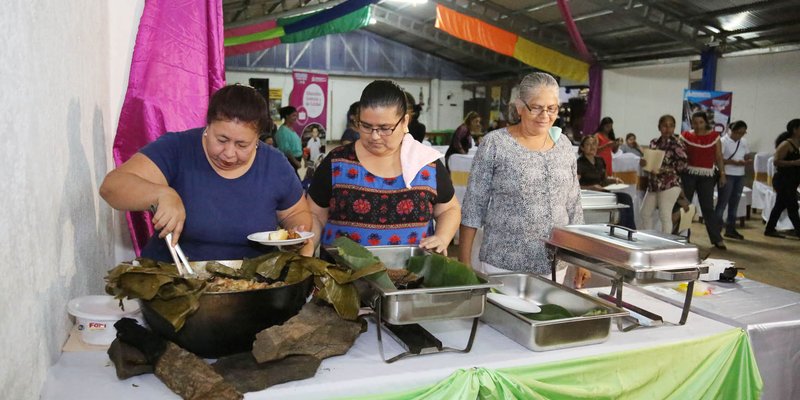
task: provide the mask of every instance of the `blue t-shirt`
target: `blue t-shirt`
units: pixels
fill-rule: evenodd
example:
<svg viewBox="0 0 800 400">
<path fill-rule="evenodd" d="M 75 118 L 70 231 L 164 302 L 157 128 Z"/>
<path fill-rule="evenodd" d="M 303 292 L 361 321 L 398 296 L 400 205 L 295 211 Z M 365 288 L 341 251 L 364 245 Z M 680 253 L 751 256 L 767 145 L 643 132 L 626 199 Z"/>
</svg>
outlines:
<svg viewBox="0 0 800 400">
<path fill-rule="evenodd" d="M 266 145 L 259 145 L 254 161 L 249 170 L 239 178 L 229 179 L 220 176 L 209 163 L 202 146 L 202 128 L 182 132 L 165 134 L 139 151 L 154 162 L 165 176 L 169 185 L 180 195 L 186 210 L 186 219 L 179 242 L 189 261 L 214 260 L 232 260 L 255 257 L 272 249 L 248 240 L 246 236 L 254 232 L 274 230 L 277 226 L 276 211 L 289 208 L 301 199 L 303 192 L 298 178 L 290 164 L 278 150 Z M 148 242 L 141 253 L 143 257 L 169 262 L 173 261 L 163 240 L 154 235 Z"/>
</svg>

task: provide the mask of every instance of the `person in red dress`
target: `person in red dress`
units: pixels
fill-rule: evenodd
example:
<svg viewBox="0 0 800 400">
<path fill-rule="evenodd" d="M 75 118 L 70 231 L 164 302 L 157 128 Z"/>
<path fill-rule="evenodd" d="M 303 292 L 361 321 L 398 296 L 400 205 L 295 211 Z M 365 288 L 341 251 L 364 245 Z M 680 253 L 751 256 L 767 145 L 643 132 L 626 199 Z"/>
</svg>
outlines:
<svg viewBox="0 0 800 400">
<path fill-rule="evenodd" d="M 714 213 L 714 189 L 717 184 L 724 186 L 726 180 L 719 133 L 712 131 L 706 113 L 701 111 L 693 113 L 691 120 L 693 131 L 686 131 L 681 133 L 680 140 L 685 144 L 688 161 L 688 167 L 681 177 L 684 193 L 690 202 L 696 191 L 710 241 L 717 248 L 723 250 L 727 249 L 723 241 L 719 222 Z M 718 183 L 714 176 L 714 168 L 715 164 L 720 172 Z"/>
<path fill-rule="evenodd" d="M 597 130 L 594 136 L 598 143 L 597 146 L 597 156 L 602 158 L 604 160 L 606 169 L 606 175 L 611 178 L 612 174 L 612 158 L 613 146 L 615 142 L 615 137 L 613 129 L 613 120 L 609 117 L 604 117 L 601 121 Z"/>
</svg>

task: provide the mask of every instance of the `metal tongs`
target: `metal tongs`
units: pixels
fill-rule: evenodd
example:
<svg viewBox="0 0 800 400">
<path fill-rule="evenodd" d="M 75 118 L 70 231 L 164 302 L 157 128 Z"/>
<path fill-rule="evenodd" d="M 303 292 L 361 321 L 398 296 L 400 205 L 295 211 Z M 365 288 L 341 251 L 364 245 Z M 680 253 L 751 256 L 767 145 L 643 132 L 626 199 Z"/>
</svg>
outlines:
<svg viewBox="0 0 800 400">
<path fill-rule="evenodd" d="M 166 244 L 169 251 L 175 264 L 179 274 L 183 277 L 195 277 L 197 275 L 190 265 L 187 258 L 181 248 L 179 244 L 172 245 L 172 233 L 170 232 L 165 237 Z M 150 209 L 154 215 L 156 211 L 156 206 L 151 206 Z"/>
</svg>

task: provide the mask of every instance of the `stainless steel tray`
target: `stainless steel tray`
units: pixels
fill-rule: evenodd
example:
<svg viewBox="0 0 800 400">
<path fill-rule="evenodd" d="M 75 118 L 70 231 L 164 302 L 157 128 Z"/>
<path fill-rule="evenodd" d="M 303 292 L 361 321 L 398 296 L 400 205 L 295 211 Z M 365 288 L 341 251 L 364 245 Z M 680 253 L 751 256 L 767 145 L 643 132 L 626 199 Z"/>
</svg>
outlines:
<svg viewBox="0 0 800 400">
<path fill-rule="evenodd" d="M 560 227 L 554 227 L 547 243 L 557 248 L 569 250 L 609 264 L 613 266 L 638 272 L 653 271 L 664 271 L 686 269 L 696 269 L 700 263 L 698 247 L 680 242 L 661 235 L 655 235 L 651 233 L 634 231 L 621 227 L 603 224 L 595 225 L 571 225 Z"/>
<path fill-rule="evenodd" d="M 584 210 L 615 210 L 621 208 L 627 208 L 627 206 L 622 204 L 617 203 L 617 199 L 615 194 L 610 192 L 604 192 L 584 189 L 580 191 L 581 199 L 581 205 Z"/>
<path fill-rule="evenodd" d="M 474 285 L 436 288 L 422 288 L 402 290 L 385 290 L 371 281 L 364 279 L 355 282 L 362 302 L 375 308 L 379 303 L 381 319 L 393 325 L 411 324 L 433 320 L 459 319 L 479 317 L 484 311 L 486 294 L 491 288 L 500 286 L 500 284 L 491 282 L 479 274 L 480 284 Z M 405 246 L 372 246 L 366 248 L 382 261 L 388 269 L 401 269 L 405 267 L 408 259 L 413 256 L 424 255 L 425 251 L 419 247 Z M 332 254 L 336 254 L 336 248 L 330 248 L 326 250 Z M 380 297 L 380 302 L 375 301 Z"/>
<path fill-rule="evenodd" d="M 489 299 L 481 320 L 511 339 L 530 350 L 543 351 L 601 343 L 608 339 L 612 318 L 628 316 L 628 312 L 600 299 L 592 297 L 568 288 L 535 275 L 520 273 L 491 275 L 489 279 L 502 283 L 501 292 L 507 295 L 521 297 L 538 304 L 558 304 L 574 314 L 580 315 L 597 308 L 605 309 L 608 314 L 591 316 L 582 316 L 549 321 L 537 321 L 526 318 L 516 311 L 505 308 Z"/>
</svg>

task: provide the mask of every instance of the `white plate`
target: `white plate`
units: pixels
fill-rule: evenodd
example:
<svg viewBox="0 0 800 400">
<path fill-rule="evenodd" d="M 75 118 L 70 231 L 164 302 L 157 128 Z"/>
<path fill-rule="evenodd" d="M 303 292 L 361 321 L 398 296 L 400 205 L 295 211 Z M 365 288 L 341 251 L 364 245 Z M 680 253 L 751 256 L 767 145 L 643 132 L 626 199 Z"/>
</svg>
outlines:
<svg viewBox="0 0 800 400">
<path fill-rule="evenodd" d="M 614 183 L 616 184 L 611 184 L 604 187 L 604 189 L 612 191 L 615 190 L 623 190 L 629 187 L 630 185 L 622 183 Z"/>
<path fill-rule="evenodd" d="M 541 312 L 541 308 L 533 302 L 527 301 L 521 298 L 498 293 L 489 292 L 491 293 L 487 293 L 487 297 L 491 300 L 507 308 L 517 311 L 527 313 L 536 313 Z"/>
<path fill-rule="evenodd" d="M 269 237 L 270 233 L 278 232 L 276 231 L 266 231 L 262 232 L 253 233 L 247 236 L 248 239 L 265 245 L 273 246 L 277 246 L 292 245 L 301 243 L 308 239 L 314 237 L 314 232 L 296 232 L 301 236 L 295 239 L 279 240 L 270 240 Z"/>
</svg>

